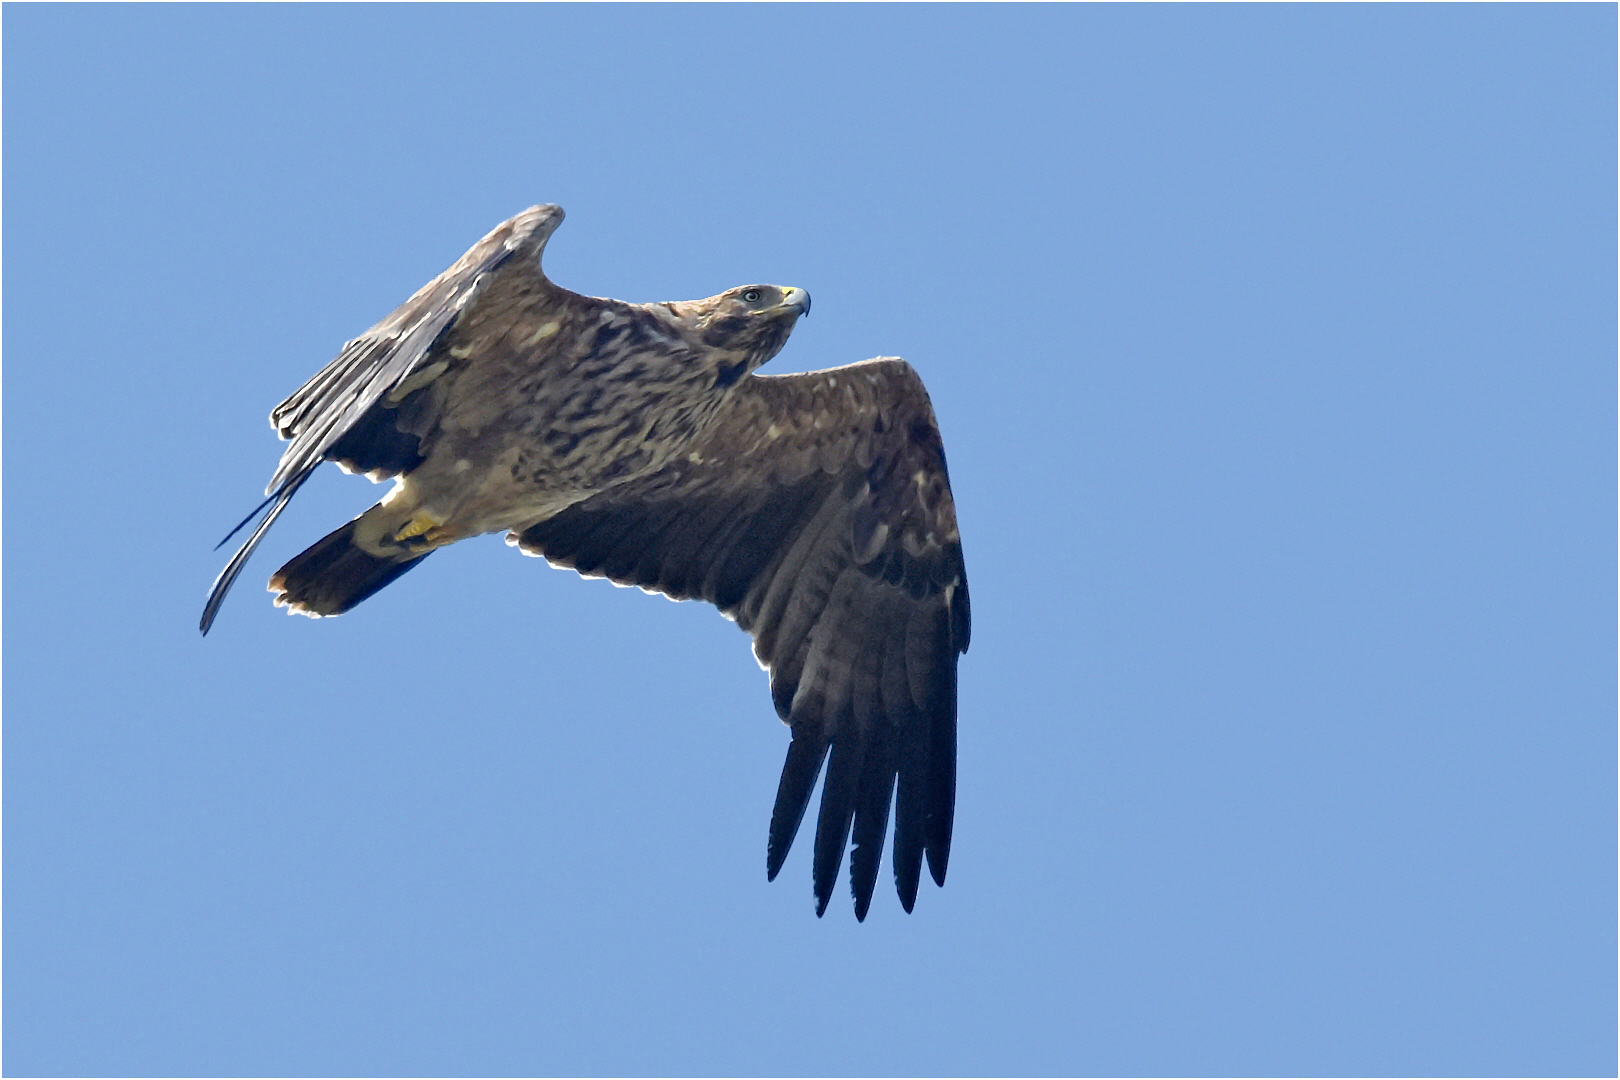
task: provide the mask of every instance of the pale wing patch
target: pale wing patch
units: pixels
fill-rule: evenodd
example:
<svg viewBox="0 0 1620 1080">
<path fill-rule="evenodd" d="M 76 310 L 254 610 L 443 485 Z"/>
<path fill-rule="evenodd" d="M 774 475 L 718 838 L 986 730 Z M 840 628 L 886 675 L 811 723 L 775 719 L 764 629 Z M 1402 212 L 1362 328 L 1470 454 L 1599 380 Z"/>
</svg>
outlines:
<svg viewBox="0 0 1620 1080">
<path fill-rule="evenodd" d="M 531 334 L 518 344 L 520 348 L 528 348 L 539 342 L 556 334 L 560 327 L 560 322 L 554 319 L 546 322 L 539 327 Z"/>
<path fill-rule="evenodd" d="M 384 399 L 385 405 L 397 405 L 412 393 L 428 385 L 441 376 L 449 368 L 449 362 L 441 360 L 414 372 L 393 389 Z M 451 350 L 451 355 L 456 356 L 455 350 Z"/>
</svg>

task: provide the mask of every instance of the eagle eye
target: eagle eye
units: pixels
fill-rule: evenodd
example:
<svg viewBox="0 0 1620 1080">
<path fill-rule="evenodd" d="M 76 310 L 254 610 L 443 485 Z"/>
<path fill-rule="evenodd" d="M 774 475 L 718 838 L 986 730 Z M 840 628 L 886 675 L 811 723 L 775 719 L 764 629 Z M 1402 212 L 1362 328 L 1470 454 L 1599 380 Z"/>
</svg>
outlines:
<svg viewBox="0 0 1620 1080">
<path fill-rule="evenodd" d="M 741 298 L 747 303 L 752 304 L 757 303 L 762 299 L 762 294 L 760 290 L 751 288 L 744 291 Z"/>
</svg>

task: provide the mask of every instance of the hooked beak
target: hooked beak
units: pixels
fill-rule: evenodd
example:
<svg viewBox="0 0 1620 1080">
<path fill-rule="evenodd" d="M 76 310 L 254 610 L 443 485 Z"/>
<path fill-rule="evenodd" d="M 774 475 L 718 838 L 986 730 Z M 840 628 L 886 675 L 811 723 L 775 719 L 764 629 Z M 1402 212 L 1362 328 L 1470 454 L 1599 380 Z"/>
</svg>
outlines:
<svg viewBox="0 0 1620 1080">
<path fill-rule="evenodd" d="M 783 291 L 783 297 L 781 305 L 783 309 L 792 308 L 796 310 L 799 315 L 804 316 L 809 314 L 811 306 L 811 298 L 807 291 L 794 287 L 785 287 Z"/>
</svg>

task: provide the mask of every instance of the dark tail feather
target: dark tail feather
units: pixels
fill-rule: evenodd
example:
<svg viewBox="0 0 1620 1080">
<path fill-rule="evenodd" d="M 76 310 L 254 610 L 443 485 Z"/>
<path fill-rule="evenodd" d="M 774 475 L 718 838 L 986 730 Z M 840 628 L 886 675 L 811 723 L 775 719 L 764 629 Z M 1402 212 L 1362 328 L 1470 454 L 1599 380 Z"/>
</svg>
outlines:
<svg viewBox="0 0 1620 1080">
<path fill-rule="evenodd" d="M 422 561 L 431 551 L 414 554 L 402 551 L 396 556 L 373 556 L 352 542 L 358 518 L 331 533 L 291 560 L 271 578 L 269 587 L 276 595 L 275 604 L 288 606 L 291 611 L 320 616 L 339 615 L 349 610 L 381 589 Z"/>
</svg>

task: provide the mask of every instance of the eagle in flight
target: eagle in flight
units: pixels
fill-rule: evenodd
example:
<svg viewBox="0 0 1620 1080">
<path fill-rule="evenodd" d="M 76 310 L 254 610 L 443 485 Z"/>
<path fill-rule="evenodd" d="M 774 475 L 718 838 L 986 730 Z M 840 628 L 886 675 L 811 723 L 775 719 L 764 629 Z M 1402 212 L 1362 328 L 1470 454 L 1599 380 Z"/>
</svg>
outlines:
<svg viewBox="0 0 1620 1080">
<path fill-rule="evenodd" d="M 386 498 L 289 561 L 269 580 L 276 604 L 314 617 L 343 614 L 447 543 L 502 529 L 509 544 L 558 566 L 680 599 L 708 600 L 750 634 L 777 712 L 792 732 L 768 833 L 767 873 L 776 878 L 826 763 L 814 843 L 813 882 L 819 916 L 827 905 L 851 834 L 851 882 L 857 919 L 867 914 L 894 806 L 893 872 L 902 906 L 912 911 L 925 857 L 934 882 L 943 884 L 953 832 L 958 658 L 969 644 L 969 596 L 940 433 L 922 381 L 906 362 L 888 357 L 809 374 L 755 375 L 782 347 L 811 300 L 803 289 L 751 284 L 697 301 L 637 304 L 571 293 L 544 277 L 541 254 L 564 211 L 542 204 L 501 224 L 272 411 L 270 421 L 288 445 L 268 486 L 263 518 L 214 583 L 199 625 L 205 635 L 250 554 L 302 484 L 323 461 L 395 483 Z"/>
</svg>

